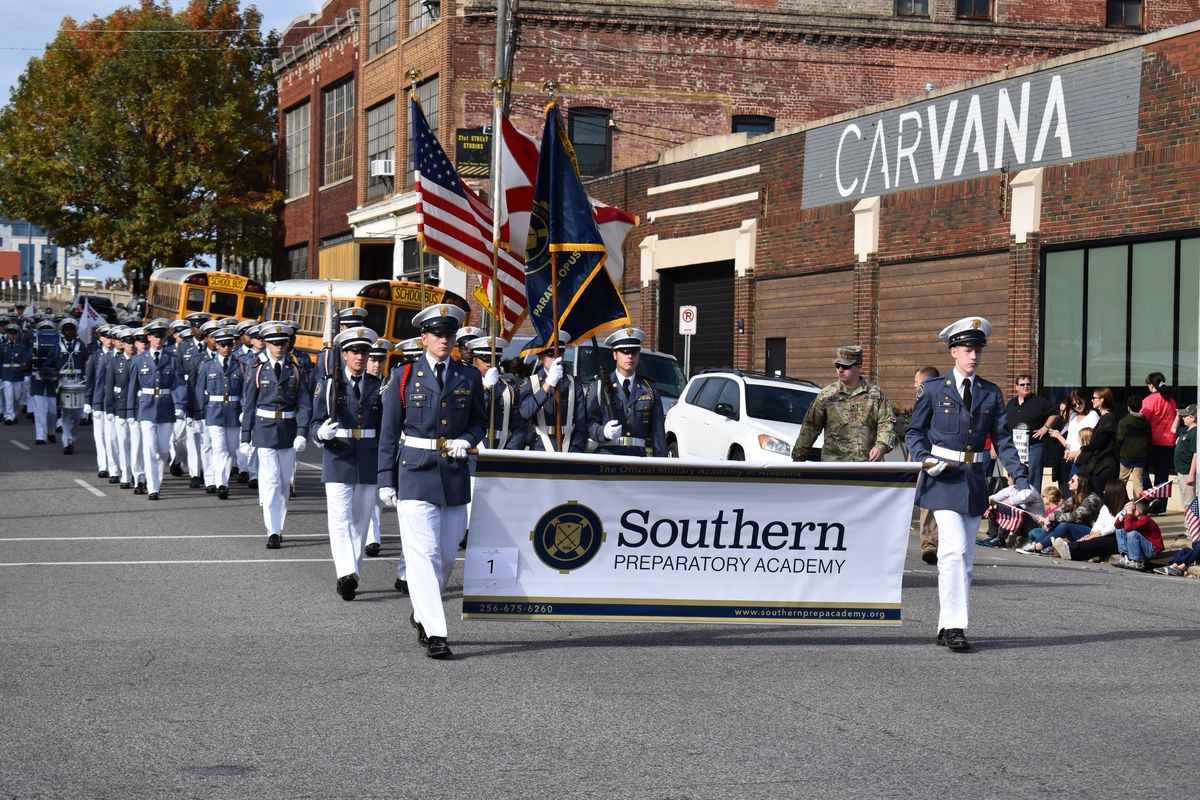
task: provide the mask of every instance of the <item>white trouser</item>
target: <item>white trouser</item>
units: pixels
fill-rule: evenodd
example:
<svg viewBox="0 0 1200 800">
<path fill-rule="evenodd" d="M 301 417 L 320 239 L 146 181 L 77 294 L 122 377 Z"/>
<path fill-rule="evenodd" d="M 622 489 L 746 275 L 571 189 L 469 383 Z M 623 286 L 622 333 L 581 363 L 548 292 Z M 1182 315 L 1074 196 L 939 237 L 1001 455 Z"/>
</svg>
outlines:
<svg viewBox="0 0 1200 800">
<path fill-rule="evenodd" d="M 170 443 L 170 464 L 181 463 L 182 458 L 185 451 L 184 444 L 185 420 L 178 418 L 172 424 L 172 431 Z"/>
<path fill-rule="evenodd" d="M 55 421 L 57 417 L 57 398 L 53 396 L 47 396 L 35 393 L 32 397 L 32 403 L 35 427 L 35 440 L 46 441 L 48 432 L 53 432 Z"/>
<path fill-rule="evenodd" d="M 93 437 L 98 471 L 106 471 L 110 469 L 108 461 L 109 450 L 107 437 L 108 433 L 107 419 L 104 411 L 93 410 L 91 417 L 93 424 Z M 112 470 L 116 469 L 115 463 Z"/>
<path fill-rule="evenodd" d="M 366 535 L 377 500 L 378 487 L 374 484 L 331 483 L 324 483 L 327 502 L 327 517 L 330 545 L 337 577 L 361 573 L 361 563 Z"/>
<path fill-rule="evenodd" d="M 938 629 L 968 628 L 969 594 L 972 579 L 975 545 L 981 518 L 968 516 L 949 510 L 934 510 L 934 515 L 938 528 L 938 584 L 940 607 Z"/>
<path fill-rule="evenodd" d="M 62 439 L 64 446 L 75 443 L 77 436 L 77 430 L 82 417 L 82 409 L 73 409 L 67 410 L 65 409 L 61 411 Z"/>
<path fill-rule="evenodd" d="M 132 472 L 132 462 L 130 458 L 130 422 L 125 418 L 119 415 L 113 417 L 113 425 L 116 453 L 116 461 L 119 467 L 119 476 L 122 483 L 133 483 Z"/>
<path fill-rule="evenodd" d="M 129 462 L 131 475 L 135 484 L 145 482 L 146 474 L 145 455 L 142 443 L 142 432 L 140 423 L 136 419 L 130 418 L 126 420 L 129 441 Z"/>
<path fill-rule="evenodd" d="M 264 522 L 268 535 L 282 533 L 286 519 L 288 499 L 288 486 L 286 482 L 294 467 L 296 456 L 294 448 L 279 449 L 256 448 L 259 467 L 259 480 L 258 489 L 260 505 L 262 509 Z"/>
<path fill-rule="evenodd" d="M 22 380 L 21 387 L 20 404 L 23 405 L 28 414 L 31 410 L 31 380 L 29 376 L 25 376 Z"/>
<path fill-rule="evenodd" d="M 157 423 L 150 421 L 140 421 L 138 425 L 140 429 L 142 442 L 143 464 L 145 471 L 148 493 L 152 494 L 160 492 L 165 464 L 169 464 L 170 454 L 170 445 L 173 427 L 173 422 Z"/>
<path fill-rule="evenodd" d="M 367 533 L 366 544 L 381 544 L 380 517 L 380 512 L 378 502 L 372 512 Z"/>
<path fill-rule="evenodd" d="M 186 450 L 188 473 L 190 477 L 199 477 L 203 474 L 202 437 L 202 430 L 204 426 L 201 421 L 188 418 L 185 423 L 183 436 Z"/>
<path fill-rule="evenodd" d="M 414 616 L 417 622 L 423 625 L 428 636 L 447 637 L 447 628 L 441 595 L 453 569 L 458 546 L 466 529 L 467 515 L 466 505 L 440 506 L 420 500 L 401 500 L 398 505 L 402 542 L 406 555 L 407 577 Z"/>
<path fill-rule="evenodd" d="M 118 418 L 115 414 L 105 412 L 105 421 L 107 460 L 110 477 L 120 477 L 121 469 L 117 422 Z"/>
<path fill-rule="evenodd" d="M 201 462 L 205 481 L 207 486 L 214 486 L 218 484 L 214 478 L 213 447 L 208 427 L 202 418 L 196 422 L 196 427 L 199 435 Z M 240 425 L 238 429 L 240 438 Z"/>
<path fill-rule="evenodd" d="M 238 449 L 240 433 L 240 427 L 230 427 L 207 425 L 207 437 L 211 444 L 212 451 L 210 468 L 206 472 L 208 485 L 228 487 L 230 474 L 233 467 L 234 457 Z"/>
<path fill-rule="evenodd" d="M 22 385 L 20 381 L 4 381 L 0 383 L 0 392 L 3 398 L 3 414 L 5 420 L 15 420 L 21 392 Z"/>
</svg>

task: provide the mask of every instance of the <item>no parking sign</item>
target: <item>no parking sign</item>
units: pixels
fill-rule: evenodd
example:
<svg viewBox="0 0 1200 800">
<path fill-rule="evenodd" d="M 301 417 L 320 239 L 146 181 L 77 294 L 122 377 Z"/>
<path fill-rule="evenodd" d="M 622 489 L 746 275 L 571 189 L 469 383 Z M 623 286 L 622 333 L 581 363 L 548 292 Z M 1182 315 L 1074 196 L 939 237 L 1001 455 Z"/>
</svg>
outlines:
<svg viewBox="0 0 1200 800">
<path fill-rule="evenodd" d="M 697 330 L 697 307 L 693 305 L 685 305 L 680 307 L 679 314 L 679 331 L 680 335 L 688 336 L 696 334 Z"/>
</svg>

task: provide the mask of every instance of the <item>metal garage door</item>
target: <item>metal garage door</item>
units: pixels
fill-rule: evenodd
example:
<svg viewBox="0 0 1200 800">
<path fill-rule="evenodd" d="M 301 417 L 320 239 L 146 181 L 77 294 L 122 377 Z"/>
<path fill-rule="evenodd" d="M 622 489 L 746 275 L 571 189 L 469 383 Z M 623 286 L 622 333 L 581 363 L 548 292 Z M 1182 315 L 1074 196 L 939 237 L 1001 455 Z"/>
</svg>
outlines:
<svg viewBox="0 0 1200 800">
<path fill-rule="evenodd" d="M 853 271 L 845 271 L 757 281 L 755 292 L 755 343 L 778 338 L 786 338 L 786 374 L 790 377 L 806 379 L 823 386 L 836 379 L 832 367 L 836 346 L 853 343 Z M 765 369 L 765 348 L 754 347 L 754 370 Z"/>
<path fill-rule="evenodd" d="M 733 364 L 734 308 L 734 261 L 723 261 L 660 271 L 660 328 L 658 340 L 663 350 L 674 354 L 683 366 L 684 348 L 683 337 L 678 334 L 678 308 L 683 305 L 697 305 L 698 329 L 691 342 L 691 374 L 705 368 L 729 366 Z"/>
</svg>

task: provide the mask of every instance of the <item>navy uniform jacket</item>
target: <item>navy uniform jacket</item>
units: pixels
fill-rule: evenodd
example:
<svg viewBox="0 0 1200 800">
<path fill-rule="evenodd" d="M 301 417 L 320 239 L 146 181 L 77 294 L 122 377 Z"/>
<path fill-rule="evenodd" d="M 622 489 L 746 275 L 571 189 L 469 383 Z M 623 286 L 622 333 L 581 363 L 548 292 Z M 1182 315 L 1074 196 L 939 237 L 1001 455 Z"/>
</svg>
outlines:
<svg viewBox="0 0 1200 800">
<path fill-rule="evenodd" d="M 931 447 L 935 445 L 957 451 L 986 452 L 986 441 L 989 435 L 1006 471 L 1014 477 L 1018 489 L 1028 488 L 1027 472 L 1014 447 L 1001 391 L 996 385 L 976 376 L 972 391 L 972 407 L 968 414 L 952 373 L 923 382 L 906 436 L 911 460 L 919 462 L 931 457 Z M 921 474 L 916 497 L 916 505 L 933 510 L 950 510 L 972 517 L 981 516 L 988 506 L 987 465 L 978 462 L 973 464 L 950 463 L 937 477 Z"/>
<path fill-rule="evenodd" d="M 312 398 L 299 367 L 289 362 L 286 355 L 281 363 L 281 378 L 277 381 L 273 367 L 266 356 L 252 364 L 246 375 L 242 405 L 241 443 L 251 443 L 258 448 L 279 449 L 291 449 L 297 435 L 307 435 L 312 409 Z M 259 411 L 273 415 L 291 412 L 290 418 L 259 416 Z"/>
<path fill-rule="evenodd" d="M 114 353 L 112 349 L 106 351 L 99 349 L 94 351 L 87 361 L 85 372 L 86 396 L 94 411 L 112 411 L 106 404 L 106 378 Z"/>
<path fill-rule="evenodd" d="M 600 444 L 596 452 L 614 455 L 667 457 L 665 417 L 660 396 L 654 384 L 643 376 L 635 374 L 631 380 L 629 397 L 623 397 L 619 374 L 615 372 L 610 375 L 610 389 L 615 417 L 609 415 L 609 409 L 598 380 L 592 385 L 588 404 L 589 436 Z M 620 446 L 602 439 L 604 425 L 614 417 L 623 425 L 621 436 L 628 436 L 647 440 L 644 447 Z"/>
<path fill-rule="evenodd" d="M 428 358 L 422 355 L 408 370 L 406 366 L 393 375 L 383 395 L 383 408 L 378 457 L 378 486 L 396 488 L 398 500 L 419 500 L 441 506 L 464 505 L 470 501 L 470 467 L 468 459 L 450 459 L 445 452 L 412 447 L 400 442 L 400 436 L 426 438 L 464 439 L 474 447 L 484 438 L 487 424 L 483 401 L 482 381 L 478 371 L 448 358 L 443 389 L 439 391 Z M 406 399 L 400 400 L 405 371 L 409 372 L 407 383 L 403 387 Z"/>
<path fill-rule="evenodd" d="M 324 442 L 317 438 L 317 430 L 330 416 L 328 405 L 328 378 L 319 382 L 314 390 L 313 413 L 310 428 L 311 438 L 323 448 L 322 482 L 349 484 L 375 484 L 378 479 L 378 460 L 380 425 L 383 411 L 380 378 L 364 372 L 360 380 L 359 399 L 355 399 L 349 378 L 340 382 L 335 421 L 342 433 L 354 431 L 369 432 L 371 436 L 364 438 L 337 438 Z"/>
<path fill-rule="evenodd" d="M 489 426 L 494 425 L 495 432 L 493 438 L 497 441 L 489 441 L 484 445 L 495 449 L 524 450 L 528 443 L 528 427 L 526 421 L 519 412 L 519 385 L 516 378 L 507 374 L 501 374 L 499 382 L 490 389 L 484 388 L 485 419 Z M 503 441 L 499 441 L 505 426 L 506 417 L 505 410 L 507 405 L 507 435 Z"/>
<path fill-rule="evenodd" d="M 219 355 L 203 361 L 199 366 L 195 379 L 195 397 L 200 409 L 200 417 L 206 425 L 230 428 L 240 427 L 241 404 L 244 388 L 243 369 L 240 362 L 231 355 L 222 369 Z"/>
<path fill-rule="evenodd" d="M 22 381 L 29 367 L 30 357 L 29 349 L 19 338 L 15 341 L 10 340 L 6 334 L 0 342 L 0 380 L 7 382 L 18 382 Z"/>
<path fill-rule="evenodd" d="M 521 387 L 519 397 L 519 413 L 529 428 L 528 439 L 532 451 L 545 451 L 545 444 L 534 428 L 540 423 L 538 412 L 541 411 L 552 447 L 556 445 L 554 430 L 556 419 L 555 404 L 561 400 L 563 412 L 563 427 L 564 441 L 568 422 L 568 385 L 574 385 L 575 400 L 572 426 L 567 452 L 587 452 L 588 427 L 587 400 L 582 383 L 574 376 L 565 373 L 560 382 L 555 386 L 552 394 L 545 393 L 541 388 L 547 372 L 540 366 L 531 377 Z"/>
<path fill-rule="evenodd" d="M 122 418 L 133 418 L 135 410 L 135 404 L 131 402 L 126 392 L 129 372 L 134 356 L 126 356 L 123 352 L 115 353 L 105 374 L 104 390 L 105 394 L 105 407 L 106 411 Z"/>
<path fill-rule="evenodd" d="M 177 357 L 173 354 L 161 349 L 157 369 L 150 349 L 134 357 L 130 366 L 126 391 L 136 408 L 135 417 L 139 422 L 148 421 L 158 424 L 174 422 L 177 411 L 181 412 L 185 409 L 187 388 Z M 142 393 L 142 389 L 153 389 L 158 391 L 157 395 Z"/>
<path fill-rule="evenodd" d="M 187 401 L 185 410 L 188 416 L 199 419 L 202 415 L 202 411 L 199 407 L 194 390 L 196 372 L 207 351 L 207 347 L 203 343 L 203 339 L 199 340 L 186 340 L 177 350 L 177 354 L 184 382 L 188 385 Z M 195 346 L 196 341 L 200 342 L 200 347 Z"/>
</svg>

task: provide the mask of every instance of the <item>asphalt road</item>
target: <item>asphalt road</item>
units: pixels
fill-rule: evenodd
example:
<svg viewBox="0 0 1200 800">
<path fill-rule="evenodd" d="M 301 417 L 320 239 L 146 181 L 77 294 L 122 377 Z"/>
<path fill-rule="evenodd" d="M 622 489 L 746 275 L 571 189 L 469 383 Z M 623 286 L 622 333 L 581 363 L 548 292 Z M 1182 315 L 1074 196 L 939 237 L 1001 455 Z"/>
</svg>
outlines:
<svg viewBox="0 0 1200 800">
<path fill-rule="evenodd" d="M 1175 797 L 1195 783 L 1195 688 L 1200 582 L 980 550 L 977 562 L 971 633 L 977 651 L 957 655 L 935 646 L 936 574 L 910 551 L 901 627 L 763 627 L 460 621 L 461 563 L 446 602 L 455 661 L 425 659 L 406 621 L 410 603 L 391 589 L 398 546 L 394 514 L 386 519 L 383 557 L 367 562 L 360 598 L 348 604 L 335 595 L 318 470 L 302 466 L 283 550 L 266 551 L 257 501 L 241 486 L 226 503 L 169 477 L 157 504 L 96 479 L 89 428 L 75 456 L 32 444 L 32 425 L 25 423 L 0 432 L 0 798 L 612 798 Z"/>
</svg>

